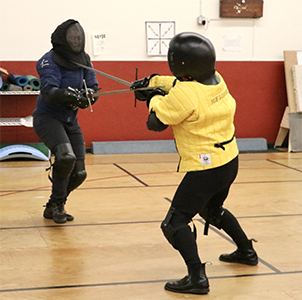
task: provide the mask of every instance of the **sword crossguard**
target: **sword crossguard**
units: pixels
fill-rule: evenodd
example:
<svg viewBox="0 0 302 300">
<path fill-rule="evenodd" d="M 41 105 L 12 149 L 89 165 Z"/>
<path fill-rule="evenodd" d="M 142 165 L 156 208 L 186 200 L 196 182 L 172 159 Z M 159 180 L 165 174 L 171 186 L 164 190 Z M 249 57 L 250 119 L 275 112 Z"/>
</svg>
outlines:
<svg viewBox="0 0 302 300">
<path fill-rule="evenodd" d="M 136 107 L 137 102 L 137 98 L 135 92 L 134 94 L 134 107 Z M 136 70 L 135 81 L 139 80 L 138 79 L 138 67 L 136 67 Z"/>
<path fill-rule="evenodd" d="M 93 112 L 91 101 L 91 99 L 93 95 L 93 94 L 88 91 L 87 85 L 85 79 L 83 79 L 84 86 L 87 99 L 89 104 L 90 110 L 90 112 Z"/>
</svg>

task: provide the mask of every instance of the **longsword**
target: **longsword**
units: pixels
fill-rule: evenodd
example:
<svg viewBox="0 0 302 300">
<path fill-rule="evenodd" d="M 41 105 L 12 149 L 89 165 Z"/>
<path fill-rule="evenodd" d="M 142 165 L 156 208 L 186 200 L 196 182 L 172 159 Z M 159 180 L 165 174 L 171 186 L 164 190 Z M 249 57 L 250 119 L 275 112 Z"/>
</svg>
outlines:
<svg viewBox="0 0 302 300">
<path fill-rule="evenodd" d="M 127 81 L 114 76 L 101 71 L 95 69 L 91 67 L 73 61 L 73 63 L 77 65 L 78 66 L 91 71 L 101 75 L 108 78 L 125 85 L 129 87 L 130 87 L 132 83 Z"/>
<path fill-rule="evenodd" d="M 78 66 L 96 73 L 108 78 L 125 85 L 129 87 L 133 84 L 132 83 L 122 79 L 93 68 L 73 61 L 74 64 Z M 146 87 L 134 89 L 127 89 L 111 91 L 103 92 L 99 92 L 93 93 L 93 97 L 109 95 L 115 94 L 124 93 L 135 91 L 140 91 L 156 89 L 164 88 L 164 85 L 160 86 Z"/>
<path fill-rule="evenodd" d="M 164 85 L 160 86 L 147 87 L 134 89 L 126 89 L 110 91 L 102 92 L 97 92 L 92 94 L 93 97 L 109 95 L 123 93 L 139 91 L 151 90 L 156 89 L 164 88 Z"/>
</svg>

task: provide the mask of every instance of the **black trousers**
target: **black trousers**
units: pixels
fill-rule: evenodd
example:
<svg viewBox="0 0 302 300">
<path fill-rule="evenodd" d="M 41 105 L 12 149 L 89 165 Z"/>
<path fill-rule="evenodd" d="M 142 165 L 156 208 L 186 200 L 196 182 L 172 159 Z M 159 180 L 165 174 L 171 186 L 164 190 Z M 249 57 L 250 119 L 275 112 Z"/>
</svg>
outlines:
<svg viewBox="0 0 302 300">
<path fill-rule="evenodd" d="M 174 246 L 180 253 L 187 265 L 200 264 L 201 262 L 198 253 L 196 241 L 190 227 L 185 225 L 189 223 L 192 218 L 200 212 L 207 208 L 213 211 L 220 209 L 228 195 L 230 187 L 237 175 L 238 169 L 238 157 L 225 165 L 217 168 L 203 171 L 188 172 L 184 177 L 177 190 L 172 201 L 171 206 L 181 213 L 181 217 L 175 213 L 170 222 L 174 228 L 181 228 L 174 234 Z M 231 233 L 233 239 L 246 240 L 246 236 L 236 219 L 229 211 L 225 210 L 222 222 L 222 227 L 228 234 Z M 228 227 L 232 228 L 230 231 Z"/>
<path fill-rule="evenodd" d="M 37 135 L 48 148 L 53 152 L 54 148 L 58 145 L 67 143 L 71 144 L 73 151 L 76 157 L 77 162 L 80 162 L 84 169 L 85 151 L 85 144 L 82 131 L 79 124 L 77 120 L 71 123 L 65 123 L 57 119 L 50 115 L 46 114 L 37 114 L 39 115 L 34 115 L 33 122 L 34 129 Z M 52 174 L 52 190 L 51 199 L 58 202 L 65 201 L 68 194 L 67 188 L 69 182 L 69 178 L 65 178 L 63 179 L 57 171 L 55 167 L 53 167 Z"/>
<path fill-rule="evenodd" d="M 222 206 L 229 192 L 230 187 L 237 175 L 238 171 L 238 156 L 230 162 L 220 167 L 203 171 L 188 172 L 184 177 L 175 194 L 171 205 L 184 214 L 190 219 L 192 218 L 206 207 L 218 208 Z"/>
</svg>

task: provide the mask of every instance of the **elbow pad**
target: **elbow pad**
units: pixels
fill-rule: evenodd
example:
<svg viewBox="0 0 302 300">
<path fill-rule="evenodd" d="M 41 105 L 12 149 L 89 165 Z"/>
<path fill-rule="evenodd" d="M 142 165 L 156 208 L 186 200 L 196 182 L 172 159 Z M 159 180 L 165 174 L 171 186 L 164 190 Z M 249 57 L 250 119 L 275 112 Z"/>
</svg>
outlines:
<svg viewBox="0 0 302 300">
<path fill-rule="evenodd" d="M 159 132 L 161 132 L 165 130 L 168 126 L 168 125 L 163 124 L 157 117 L 155 112 L 151 111 L 151 112 L 148 117 L 147 126 L 148 129 L 152 131 Z"/>
</svg>

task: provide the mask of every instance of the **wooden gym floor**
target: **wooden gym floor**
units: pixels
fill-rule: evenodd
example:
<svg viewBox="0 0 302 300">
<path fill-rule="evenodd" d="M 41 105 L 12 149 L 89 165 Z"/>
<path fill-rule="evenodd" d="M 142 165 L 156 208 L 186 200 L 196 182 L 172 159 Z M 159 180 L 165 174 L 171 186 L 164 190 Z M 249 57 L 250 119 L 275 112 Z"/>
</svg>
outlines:
<svg viewBox="0 0 302 300">
<path fill-rule="evenodd" d="M 43 219 L 42 212 L 50 194 L 50 185 L 45 170 L 49 162 L 33 161 L 6 161 L 0 163 L 0 300 L 50 299 L 87 300 L 147 300 L 176 299 L 263 300 L 302 300 L 302 153 L 273 152 L 267 153 L 240 154 L 240 169 L 225 206 L 235 214 L 249 236 L 258 240 L 255 246 L 260 259 L 255 267 L 219 262 L 219 254 L 233 252 L 235 248 L 224 232 L 211 227 L 208 237 L 203 235 L 203 221 L 196 216 L 194 223 L 197 227 L 199 251 L 203 261 L 208 263 L 206 270 L 210 283 L 210 293 L 206 295 L 175 294 L 164 290 L 164 283 L 171 279 L 179 279 L 186 275 L 186 268 L 180 256 L 165 239 L 160 229 L 161 222 L 165 216 L 175 191 L 184 174 L 175 172 L 178 161 L 178 154 L 87 155 L 87 165 L 88 177 L 84 184 L 71 194 L 66 207 L 68 212 L 75 216 L 75 220 L 62 225 Z"/>
</svg>

